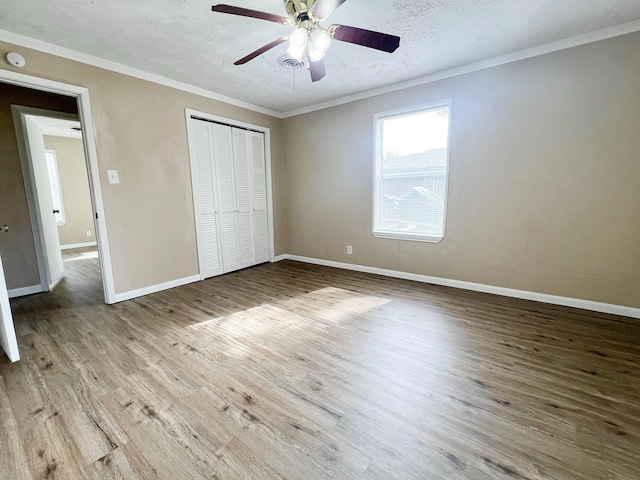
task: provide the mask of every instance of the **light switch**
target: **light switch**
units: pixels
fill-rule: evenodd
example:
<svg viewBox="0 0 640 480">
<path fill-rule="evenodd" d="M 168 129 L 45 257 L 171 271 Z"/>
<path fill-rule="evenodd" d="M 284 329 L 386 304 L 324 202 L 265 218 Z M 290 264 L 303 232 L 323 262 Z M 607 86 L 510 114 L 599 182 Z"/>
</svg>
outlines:
<svg viewBox="0 0 640 480">
<path fill-rule="evenodd" d="M 109 183 L 112 184 L 120 184 L 119 180 L 118 171 L 116 170 L 107 170 L 107 174 Z"/>
</svg>

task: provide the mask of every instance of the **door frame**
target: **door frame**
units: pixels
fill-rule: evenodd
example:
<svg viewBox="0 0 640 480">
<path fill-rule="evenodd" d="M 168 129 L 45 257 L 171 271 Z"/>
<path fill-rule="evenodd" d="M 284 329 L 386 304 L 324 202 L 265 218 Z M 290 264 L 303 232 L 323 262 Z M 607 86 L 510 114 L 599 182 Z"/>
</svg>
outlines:
<svg viewBox="0 0 640 480">
<path fill-rule="evenodd" d="M 29 145 L 31 140 L 25 127 L 26 116 L 30 115 L 79 121 L 79 115 L 31 107 L 11 105 L 12 112 L 25 186 L 27 201 L 31 223 L 41 284 L 41 291 L 49 291 L 56 285 L 52 281 L 46 244 L 46 239 L 43 231 L 41 207 L 38 200 L 39 194 L 35 178 L 34 167 Z"/>
<path fill-rule="evenodd" d="M 109 304 L 116 303 L 115 289 L 110 251 L 107 233 L 106 219 L 102 193 L 94 126 L 92 116 L 89 92 L 88 88 L 78 86 L 6 70 L 0 69 L 0 82 L 6 83 L 42 91 L 54 93 L 75 98 L 77 102 L 78 115 L 83 133 L 83 143 L 87 167 L 89 187 L 93 210 L 95 218 L 96 238 L 99 254 L 105 302 Z M 39 238 L 39 234 L 34 236 L 37 244 Z"/>
<path fill-rule="evenodd" d="M 251 124 L 187 108 L 186 107 L 185 112 L 187 134 L 188 138 L 192 185 L 192 191 L 194 203 L 194 219 L 197 232 L 199 219 L 198 216 L 198 207 L 195 195 L 194 183 L 196 182 L 195 173 L 195 153 L 192 147 L 193 134 L 190 120 L 193 118 L 212 122 L 234 127 L 260 132 L 264 135 L 265 149 L 265 160 L 267 207 L 267 217 L 269 261 L 274 263 L 275 259 L 273 212 L 272 170 L 271 157 L 271 135 L 270 128 L 258 125 Z M 196 241 L 197 245 L 199 274 L 202 281 L 205 279 L 200 261 L 203 257 L 200 243 Z"/>
</svg>

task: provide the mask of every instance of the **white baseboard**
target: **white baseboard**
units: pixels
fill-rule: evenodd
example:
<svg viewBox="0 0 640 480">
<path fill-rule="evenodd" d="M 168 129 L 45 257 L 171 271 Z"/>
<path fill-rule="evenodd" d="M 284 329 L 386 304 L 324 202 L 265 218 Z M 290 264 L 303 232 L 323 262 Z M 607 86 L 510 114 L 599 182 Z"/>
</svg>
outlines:
<svg viewBox="0 0 640 480">
<path fill-rule="evenodd" d="M 470 282 L 423 275 L 366 266 L 293 255 L 280 255 L 277 259 L 284 259 L 362 272 L 432 284 L 445 286 L 523 299 L 605 313 L 635 318 L 640 318 L 640 309 L 618 305 L 573 298 L 507 288 Z"/>
<path fill-rule="evenodd" d="M 178 279 L 163 283 L 121 293 L 117 293 L 115 296 L 115 303 L 121 302 L 142 296 L 177 287 L 187 284 L 201 281 L 200 274 Z"/>
<path fill-rule="evenodd" d="M 273 262 L 277 262 L 288 259 L 289 257 L 288 255 L 284 254 L 283 255 L 279 255 L 274 258 Z"/>
<path fill-rule="evenodd" d="M 86 247 L 97 246 L 97 244 L 94 240 L 94 242 L 90 242 L 71 244 L 61 245 L 59 249 L 63 250 Z"/>
<path fill-rule="evenodd" d="M 8 290 L 8 297 L 13 298 L 39 293 L 43 291 L 41 285 L 34 285 L 32 286 L 24 287 Z"/>
</svg>

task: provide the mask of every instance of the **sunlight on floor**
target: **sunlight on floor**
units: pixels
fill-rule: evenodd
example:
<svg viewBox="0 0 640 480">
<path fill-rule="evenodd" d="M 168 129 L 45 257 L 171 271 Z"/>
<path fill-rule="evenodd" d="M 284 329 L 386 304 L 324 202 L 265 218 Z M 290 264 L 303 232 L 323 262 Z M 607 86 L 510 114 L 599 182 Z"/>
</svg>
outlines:
<svg viewBox="0 0 640 480">
<path fill-rule="evenodd" d="M 91 251 L 89 252 L 84 252 L 73 257 L 64 259 L 65 262 L 84 260 L 91 259 L 97 259 L 98 257 L 98 252 L 96 251 Z"/>
<path fill-rule="evenodd" d="M 332 324 L 339 324 L 343 321 L 350 318 L 355 315 L 360 315 L 366 312 L 380 307 L 390 302 L 390 300 L 373 296 L 365 295 L 343 289 L 332 287 L 327 287 L 313 292 L 296 297 L 283 303 L 283 305 L 299 306 L 300 305 L 311 305 L 318 308 L 313 308 L 311 315 L 316 319 L 321 319 Z"/>
<path fill-rule="evenodd" d="M 245 338 L 256 342 L 256 336 L 271 336 L 275 330 L 284 337 L 301 330 L 318 329 L 330 329 L 358 316 L 387 304 L 390 300 L 373 296 L 364 295 L 347 290 L 332 287 L 328 287 L 281 302 L 276 305 L 264 304 L 226 316 L 210 319 L 186 327 L 198 331 L 205 336 L 215 336 L 218 341 L 226 338 L 229 344 L 224 353 L 239 358 L 246 356 L 250 351 L 241 340 Z M 307 310 L 304 316 L 293 312 L 301 305 L 305 305 Z"/>
</svg>

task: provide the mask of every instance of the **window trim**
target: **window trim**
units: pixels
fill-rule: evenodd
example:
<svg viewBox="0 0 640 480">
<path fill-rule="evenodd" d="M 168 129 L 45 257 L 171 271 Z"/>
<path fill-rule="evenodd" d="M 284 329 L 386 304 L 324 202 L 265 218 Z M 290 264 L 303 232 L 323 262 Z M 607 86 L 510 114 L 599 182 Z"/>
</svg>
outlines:
<svg viewBox="0 0 640 480">
<path fill-rule="evenodd" d="M 374 155 L 372 201 L 372 234 L 377 238 L 403 240 L 433 243 L 439 243 L 444 239 L 446 232 L 448 200 L 451 142 L 453 99 L 449 98 L 440 101 L 432 102 L 374 114 L 373 120 L 374 124 Z M 445 189 L 444 196 L 443 229 L 442 236 L 398 232 L 376 229 L 376 223 L 379 213 L 379 178 L 381 174 L 382 144 L 382 120 L 427 110 L 434 110 L 440 107 L 447 107 L 449 111 L 448 140 L 446 151 Z"/>
<path fill-rule="evenodd" d="M 52 149 L 45 149 L 45 154 L 51 154 L 53 161 L 53 172 L 55 175 L 55 182 L 57 183 L 58 189 L 60 206 L 59 210 L 60 210 L 59 214 L 61 218 L 61 221 L 56 220 L 56 226 L 64 226 L 66 223 L 66 217 L 63 198 L 61 181 L 60 180 L 58 165 L 56 151 Z M 49 171 L 48 164 L 46 169 Z M 53 195 L 53 188 L 52 190 L 52 197 Z M 50 181 L 51 184 L 51 178 Z"/>
</svg>

